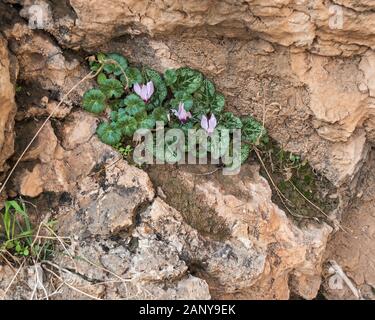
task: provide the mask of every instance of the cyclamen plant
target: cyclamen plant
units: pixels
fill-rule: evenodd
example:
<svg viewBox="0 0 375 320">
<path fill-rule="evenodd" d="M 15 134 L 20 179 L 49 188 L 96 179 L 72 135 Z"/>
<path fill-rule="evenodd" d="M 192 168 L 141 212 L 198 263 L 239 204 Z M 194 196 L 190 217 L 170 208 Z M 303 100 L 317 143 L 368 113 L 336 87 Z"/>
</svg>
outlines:
<svg viewBox="0 0 375 320">
<path fill-rule="evenodd" d="M 248 158 L 251 144 L 256 145 L 267 142 L 267 134 L 265 129 L 260 123 L 250 116 L 241 119 L 230 112 L 224 112 L 225 104 L 225 98 L 221 93 L 217 92 L 213 83 L 202 75 L 199 71 L 184 67 L 177 69 L 169 69 L 162 75 L 150 68 L 144 67 L 140 68 L 129 66 L 128 60 L 120 54 L 114 53 L 106 54 L 100 53 L 94 57 L 90 57 L 89 61 L 91 70 L 97 73 L 97 88 L 90 89 L 83 95 L 83 108 L 90 112 L 103 115 L 103 120 L 96 130 L 101 141 L 112 146 L 118 146 L 125 140 L 132 137 L 138 128 L 155 129 L 157 121 L 162 121 L 167 128 L 191 129 L 204 129 L 209 136 L 217 129 L 223 128 L 232 129 L 241 129 L 243 143 L 241 149 L 241 156 L 242 162 Z"/>
</svg>

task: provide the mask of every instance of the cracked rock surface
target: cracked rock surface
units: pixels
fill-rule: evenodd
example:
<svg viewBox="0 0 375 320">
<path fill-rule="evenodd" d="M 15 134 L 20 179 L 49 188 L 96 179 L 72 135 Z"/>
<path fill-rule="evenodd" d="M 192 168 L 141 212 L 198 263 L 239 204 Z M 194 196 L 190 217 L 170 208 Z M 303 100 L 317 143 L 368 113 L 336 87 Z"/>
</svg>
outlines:
<svg viewBox="0 0 375 320">
<path fill-rule="evenodd" d="M 50 211 L 59 222 L 59 234 L 73 239 L 64 255 L 58 255 L 49 267 L 54 272 L 60 266 L 59 275 L 67 284 L 53 298 L 126 299 L 199 299 L 222 298 L 287 299 L 291 297 L 311 299 L 322 293 L 329 299 L 352 298 L 349 288 L 330 289 L 326 262 L 334 258 L 366 299 L 373 299 L 374 282 L 373 249 L 374 210 L 373 147 L 375 139 L 375 6 L 372 0 L 295 1 L 291 0 L 263 1 L 144 1 L 122 0 L 95 1 L 81 0 L 59 1 L 27 0 L 4 0 L 0 5 L 0 182 L 4 179 L 10 164 L 18 157 L 46 117 L 50 114 L 67 91 L 88 72 L 85 57 L 98 51 L 123 53 L 132 63 L 148 65 L 162 72 L 167 68 L 185 66 L 196 68 L 213 80 L 226 97 L 227 109 L 238 115 L 252 115 L 264 123 L 271 136 L 286 150 L 299 154 L 336 186 L 343 203 L 336 215 L 350 233 L 340 230 L 333 234 L 333 229 L 322 221 L 296 224 L 282 209 L 272 202 L 270 185 L 259 173 L 259 166 L 252 162 L 244 166 L 240 176 L 225 180 L 217 174 L 206 177 L 188 167 L 141 170 L 125 162 L 115 150 L 99 142 L 95 135 L 98 119 L 82 111 L 80 105 L 82 94 L 94 84 L 89 80 L 77 88 L 53 115 L 21 162 L 7 188 L 7 193 L 33 198 L 40 204 L 38 219 Z M 39 298 L 44 291 L 35 280 L 37 274 L 47 280 L 52 274 L 37 266 L 24 267 L 6 296 L 15 299 L 30 299 L 36 286 Z M 43 29 L 29 29 L 30 7 L 36 4 L 47 8 Z M 14 272 L 5 265 L 0 267 L 0 297 L 4 294 Z"/>
</svg>

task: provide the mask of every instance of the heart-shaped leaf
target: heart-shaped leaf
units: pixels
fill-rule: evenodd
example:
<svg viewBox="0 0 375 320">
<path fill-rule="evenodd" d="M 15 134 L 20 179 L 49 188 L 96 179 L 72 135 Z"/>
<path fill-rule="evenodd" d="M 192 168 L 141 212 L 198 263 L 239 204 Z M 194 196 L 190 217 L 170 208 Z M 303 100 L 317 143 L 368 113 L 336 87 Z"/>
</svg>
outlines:
<svg viewBox="0 0 375 320">
<path fill-rule="evenodd" d="M 106 79 L 105 81 L 104 79 L 100 85 L 100 87 L 101 89 L 108 99 L 109 98 L 118 98 L 122 96 L 124 92 L 124 90 L 123 86 L 120 81 L 119 81 L 115 79 Z"/>
<path fill-rule="evenodd" d="M 243 125 L 241 119 L 237 117 L 230 112 L 226 112 L 222 114 L 220 118 L 220 122 L 221 122 L 223 126 L 229 129 L 241 129 Z"/>
<path fill-rule="evenodd" d="M 126 107 L 125 111 L 127 114 L 132 116 L 146 109 L 145 103 L 144 102 L 138 95 L 134 94 L 129 94 L 124 100 L 124 104 Z"/>
<path fill-rule="evenodd" d="M 167 123 L 168 121 L 168 112 L 162 107 L 158 107 L 153 110 L 152 115 L 155 121 L 164 121 L 164 123 Z"/>
<path fill-rule="evenodd" d="M 180 91 L 182 91 L 191 94 L 198 90 L 200 87 L 202 83 L 203 79 L 203 77 L 201 73 L 195 70 L 193 70 L 189 68 L 180 68 L 176 70 L 177 79 L 173 85 L 171 86 L 173 92 Z"/>
<path fill-rule="evenodd" d="M 143 81 L 142 73 L 141 73 L 139 69 L 131 67 L 130 67 L 125 70 L 126 77 L 122 74 L 120 78 L 122 83 L 125 85 L 129 85 L 127 86 L 130 87 L 134 85 L 136 83 L 142 83 Z"/>
<path fill-rule="evenodd" d="M 139 127 L 142 128 L 149 129 L 153 129 L 155 126 L 155 120 L 151 117 L 147 117 L 147 118 L 140 122 Z"/>
<path fill-rule="evenodd" d="M 216 93 L 213 100 L 211 107 L 211 112 L 216 114 L 218 115 L 224 110 L 225 102 L 225 98 L 222 94 L 218 93 Z"/>
<path fill-rule="evenodd" d="M 106 75 L 102 72 L 98 75 L 97 79 L 97 83 L 100 85 L 102 85 L 107 79 Z"/>
<path fill-rule="evenodd" d="M 122 137 L 122 133 L 120 128 L 118 128 L 116 124 L 112 122 L 113 123 L 101 123 L 97 129 L 97 133 L 101 141 L 105 143 L 113 146 L 120 142 Z"/>
<path fill-rule="evenodd" d="M 146 119 L 147 117 L 148 116 L 146 111 L 144 110 L 143 110 L 139 112 L 134 115 L 134 117 L 137 121 L 139 123 Z"/>
<path fill-rule="evenodd" d="M 177 81 L 177 77 L 176 70 L 172 69 L 167 69 L 164 74 L 165 83 L 167 86 L 171 86 L 173 84 Z"/>
<path fill-rule="evenodd" d="M 249 142 L 257 145 L 260 143 L 267 143 L 268 141 L 267 131 L 266 130 L 261 123 L 256 120 L 253 117 L 249 116 L 242 119 L 243 126 L 242 129 L 242 139 L 247 142 Z"/>
<path fill-rule="evenodd" d="M 123 74 L 123 70 L 124 72 L 128 66 L 128 62 L 126 58 L 123 56 L 119 54 L 113 53 L 107 55 L 106 59 L 103 61 L 107 61 L 109 62 L 105 62 L 104 69 L 104 71 L 108 73 L 112 73 L 118 76 L 119 75 Z"/>
<path fill-rule="evenodd" d="M 104 94 L 101 90 L 97 89 L 91 89 L 84 94 L 83 99 L 83 108 L 88 111 L 94 113 L 98 114 L 104 111 L 105 109 L 105 100 L 106 98 Z"/>
<path fill-rule="evenodd" d="M 121 130 L 121 131 L 125 136 L 129 137 L 133 136 L 134 132 L 138 129 L 138 123 L 136 119 L 135 118 L 128 115 L 123 117 L 122 118 L 118 125 Z"/>
<path fill-rule="evenodd" d="M 147 69 L 145 70 L 146 80 L 148 81 L 152 81 L 154 85 L 155 91 L 155 92 L 151 100 L 151 102 L 158 106 L 164 101 L 167 96 L 167 88 L 162 78 L 158 72 L 152 69 Z M 154 103 L 156 98 L 158 98 L 158 104 Z"/>
</svg>

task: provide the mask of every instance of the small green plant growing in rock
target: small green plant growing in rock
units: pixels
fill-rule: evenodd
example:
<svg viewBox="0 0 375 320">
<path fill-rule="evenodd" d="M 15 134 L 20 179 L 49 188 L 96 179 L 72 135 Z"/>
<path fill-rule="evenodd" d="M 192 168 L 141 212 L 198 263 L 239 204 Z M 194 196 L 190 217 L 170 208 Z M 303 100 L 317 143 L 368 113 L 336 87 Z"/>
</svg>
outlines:
<svg viewBox="0 0 375 320">
<path fill-rule="evenodd" d="M 133 149 L 134 148 L 130 145 L 123 146 L 121 143 L 118 143 L 118 144 L 114 146 L 117 151 L 125 157 L 127 157 L 132 153 Z"/>
<path fill-rule="evenodd" d="M 229 112 L 225 112 L 225 96 L 217 91 L 213 82 L 206 78 L 199 71 L 184 67 L 177 69 L 168 69 L 162 74 L 146 66 L 139 68 L 130 66 L 128 60 L 120 54 L 115 53 L 105 54 L 101 53 L 89 58 L 90 69 L 97 73 L 97 87 L 89 90 L 83 95 L 83 108 L 88 111 L 100 115 L 105 115 L 105 120 L 97 127 L 97 133 L 101 141 L 117 148 L 121 153 L 125 152 L 127 156 L 132 151 L 119 149 L 125 139 L 130 139 L 139 128 L 155 130 L 157 120 L 164 123 L 165 127 L 182 129 L 187 136 L 188 129 L 204 129 L 209 136 L 215 129 L 242 129 L 244 142 L 241 148 L 241 156 L 242 164 L 248 157 L 251 150 L 251 145 L 258 145 L 268 140 L 266 130 L 263 125 L 250 116 L 240 118 Z M 176 141 L 166 141 L 166 159 L 168 155 L 169 145 Z"/>
<path fill-rule="evenodd" d="M 5 206 L 3 210 L 0 214 L 0 257 L 8 256 L 9 257 L 27 257 L 41 259 L 46 259 L 53 251 L 53 245 L 51 241 L 47 239 L 37 238 L 41 235 L 37 233 L 37 229 L 32 224 L 24 203 L 14 200 L 5 201 Z M 47 224 L 47 228 L 53 229 L 55 222 L 50 220 Z"/>
<path fill-rule="evenodd" d="M 22 92 L 23 88 L 21 85 L 16 85 L 15 91 L 17 92 L 15 93 L 19 93 Z"/>
</svg>

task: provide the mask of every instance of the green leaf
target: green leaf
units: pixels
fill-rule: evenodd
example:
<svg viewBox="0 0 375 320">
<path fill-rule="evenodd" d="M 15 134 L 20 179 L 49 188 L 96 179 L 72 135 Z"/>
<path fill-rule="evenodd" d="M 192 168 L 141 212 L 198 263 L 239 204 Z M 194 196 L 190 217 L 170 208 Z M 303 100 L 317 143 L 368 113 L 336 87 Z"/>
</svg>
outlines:
<svg viewBox="0 0 375 320">
<path fill-rule="evenodd" d="M 21 244 L 18 242 L 17 243 L 15 249 L 17 253 L 20 253 L 22 250 Z"/>
<path fill-rule="evenodd" d="M 158 107 L 153 110 L 152 115 L 155 121 L 164 121 L 164 123 L 167 123 L 168 121 L 168 114 L 166 110 L 162 107 Z"/>
<path fill-rule="evenodd" d="M 148 129 L 152 129 L 154 128 L 156 123 L 155 124 L 155 120 L 152 117 L 148 117 L 141 122 L 140 123 L 139 127 L 142 128 Z"/>
<path fill-rule="evenodd" d="M 122 134 L 121 129 L 118 128 L 115 123 L 111 122 L 113 123 L 101 123 L 97 129 L 97 133 L 101 141 L 109 145 L 114 145 L 120 142 L 122 137 Z"/>
<path fill-rule="evenodd" d="M 91 89 L 84 94 L 83 99 L 83 108 L 88 111 L 94 113 L 98 114 L 104 111 L 105 109 L 105 96 L 101 90 L 97 89 Z"/>
<path fill-rule="evenodd" d="M 123 84 L 126 85 L 127 83 L 128 87 L 130 87 L 137 83 L 142 83 L 143 81 L 143 79 L 142 74 L 139 69 L 131 67 L 130 67 L 125 70 L 125 72 L 129 83 L 128 84 L 125 75 L 122 74 L 120 79 Z"/>
<path fill-rule="evenodd" d="M 106 96 L 108 98 L 113 98 L 111 97 L 117 98 L 121 97 L 124 92 L 124 90 L 123 86 L 120 81 L 119 81 L 115 79 L 105 79 L 100 85 L 100 87 L 102 91 Z"/>
<path fill-rule="evenodd" d="M 13 200 L 9 201 L 6 201 L 6 203 L 9 208 L 13 208 L 18 213 L 25 214 L 26 212 L 24 206 L 23 208 L 19 205 L 17 201 Z"/>
<path fill-rule="evenodd" d="M 147 69 L 145 70 L 146 80 L 148 81 L 152 81 L 154 85 L 155 91 L 151 99 L 152 104 L 153 103 L 157 106 L 158 106 L 164 101 L 167 96 L 167 88 L 162 78 L 158 72 L 152 69 Z M 158 103 L 156 104 L 155 101 L 156 98 L 158 98 Z"/>
<path fill-rule="evenodd" d="M 215 94 L 215 87 L 213 83 L 209 80 L 208 79 L 204 79 L 201 85 L 197 91 L 194 96 L 199 99 L 202 100 L 207 100 L 207 102 L 210 102 L 214 96 Z"/>
<path fill-rule="evenodd" d="M 157 98 L 152 100 L 154 100 L 154 103 L 150 103 L 150 102 L 146 104 L 146 110 L 150 112 L 151 111 L 152 111 L 157 107 L 155 106 L 159 106 L 160 104 L 158 99 Z"/>
<path fill-rule="evenodd" d="M 245 162 L 249 157 L 251 149 L 249 145 L 245 144 L 242 144 L 241 147 L 241 164 L 244 164 Z"/>
<path fill-rule="evenodd" d="M 29 255 L 29 251 L 28 248 L 24 248 L 23 253 L 24 256 L 28 256 Z"/>
<path fill-rule="evenodd" d="M 124 108 L 119 108 L 117 112 L 117 116 L 116 120 L 113 120 L 119 122 L 125 121 L 128 117 L 129 116 L 126 112 Z"/>
<path fill-rule="evenodd" d="M 97 72 L 101 66 L 101 64 L 95 61 L 91 61 L 89 62 L 90 68 L 90 70 L 94 72 Z"/>
<path fill-rule="evenodd" d="M 240 153 L 239 155 L 237 150 L 234 150 L 235 154 L 233 156 L 231 163 L 226 165 L 227 167 L 231 167 L 232 169 L 236 169 L 240 167 L 241 165 L 245 163 L 245 162 L 248 158 L 250 154 L 251 150 L 250 146 L 246 144 L 242 144 L 240 149 Z"/>
<path fill-rule="evenodd" d="M 138 128 L 138 124 L 137 120 L 133 117 L 127 115 L 127 116 L 122 117 L 121 122 L 118 123 L 118 127 L 120 128 L 122 133 L 126 136 L 131 137 Z"/>
<path fill-rule="evenodd" d="M 123 56 L 119 54 L 113 53 L 109 54 L 108 54 L 105 60 L 105 64 L 104 68 L 105 72 L 110 73 L 112 73 L 118 76 L 119 75 L 123 74 L 123 70 L 125 71 L 128 66 L 128 62 L 126 58 Z M 107 60 L 111 60 L 115 62 L 116 63 L 112 63 Z"/>
<path fill-rule="evenodd" d="M 253 143 L 253 144 L 257 145 L 261 143 L 267 143 L 268 141 L 267 131 L 266 130 L 260 122 L 256 121 L 253 117 L 249 116 L 247 117 L 242 119 L 243 126 L 242 129 L 242 139 L 247 142 Z"/>
<path fill-rule="evenodd" d="M 11 203 L 8 201 L 6 201 L 5 204 L 5 212 L 3 216 L 3 222 L 7 237 L 8 241 L 9 240 L 12 238 L 11 231 L 11 215 L 10 211 Z"/>
<path fill-rule="evenodd" d="M 134 117 L 137 121 L 139 123 L 146 119 L 147 117 L 148 116 L 146 111 L 145 110 L 141 110 L 143 111 L 140 111 L 134 115 Z"/>
<path fill-rule="evenodd" d="M 8 249 L 13 249 L 15 245 L 13 241 L 7 241 L 5 244 L 5 248 Z"/>
<path fill-rule="evenodd" d="M 200 87 L 202 83 L 203 79 L 203 77 L 201 73 L 195 70 L 193 70 L 189 68 L 180 68 L 176 70 L 177 81 L 171 86 L 173 92 L 179 91 L 183 91 L 187 93 L 191 94 L 198 90 Z"/>
<path fill-rule="evenodd" d="M 102 85 L 107 79 L 106 75 L 102 72 L 98 75 L 97 79 L 97 83 L 100 85 Z"/>
<path fill-rule="evenodd" d="M 172 69 L 167 69 L 164 74 L 165 83 L 167 86 L 171 86 L 173 84 L 177 81 L 177 77 L 176 70 Z"/>
<path fill-rule="evenodd" d="M 219 115 L 221 114 L 224 108 L 225 103 L 225 99 L 223 95 L 215 92 L 215 86 L 210 80 L 204 79 L 199 89 L 193 95 L 195 107 L 194 106 L 193 112 L 197 117 L 203 114 L 212 113 Z"/>
<path fill-rule="evenodd" d="M 118 115 L 118 111 L 111 111 L 110 114 L 110 119 L 115 122 L 117 121 Z"/>
<path fill-rule="evenodd" d="M 124 100 L 124 104 L 126 107 L 125 112 L 131 116 L 136 114 L 146 109 L 146 106 L 144 102 L 138 95 L 134 94 L 129 94 Z"/>
<path fill-rule="evenodd" d="M 110 108 L 115 111 L 122 107 L 123 107 L 123 99 L 114 99 L 107 102 L 107 103 Z"/>
<path fill-rule="evenodd" d="M 18 237 L 21 238 L 30 236 L 34 233 L 33 232 L 32 230 L 28 230 L 23 232 L 22 232 L 18 234 Z"/>
<path fill-rule="evenodd" d="M 102 64 L 106 61 L 104 60 L 108 57 L 103 53 L 98 53 L 97 55 L 97 59 L 101 65 Z"/>
<path fill-rule="evenodd" d="M 221 94 L 218 93 L 216 94 L 215 95 L 212 103 L 211 112 L 218 114 L 219 114 L 223 111 L 225 104 L 225 97 Z"/>
<path fill-rule="evenodd" d="M 172 107 L 173 108 L 177 110 L 180 102 L 182 102 L 184 103 L 184 107 L 186 111 L 190 111 L 193 105 L 193 97 L 188 93 L 180 91 L 174 93 L 174 99 L 171 100 L 170 103 Z"/>
<path fill-rule="evenodd" d="M 220 121 L 225 128 L 230 129 L 241 129 L 242 127 L 242 123 L 241 119 L 233 115 L 234 114 L 230 112 L 226 112 L 224 113 L 223 113 L 220 119 Z"/>
</svg>

